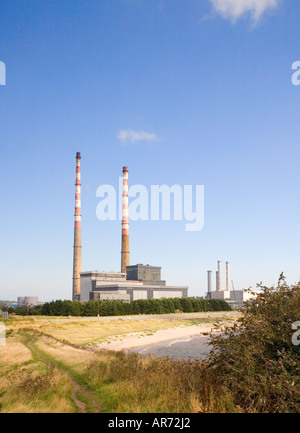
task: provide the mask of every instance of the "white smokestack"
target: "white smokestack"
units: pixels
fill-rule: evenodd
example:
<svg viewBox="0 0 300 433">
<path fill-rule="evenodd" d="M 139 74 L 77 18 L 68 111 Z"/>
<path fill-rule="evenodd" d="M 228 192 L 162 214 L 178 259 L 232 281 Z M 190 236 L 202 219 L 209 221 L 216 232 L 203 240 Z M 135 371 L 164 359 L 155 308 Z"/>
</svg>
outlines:
<svg viewBox="0 0 300 433">
<path fill-rule="evenodd" d="M 208 271 L 208 293 L 211 293 L 212 289 L 212 271 Z"/>
<path fill-rule="evenodd" d="M 222 290 L 222 262 L 220 261 L 218 261 L 218 285 L 217 290 L 220 291 Z"/>
<path fill-rule="evenodd" d="M 230 291 L 230 262 L 226 262 L 226 290 L 229 291 Z"/>
</svg>

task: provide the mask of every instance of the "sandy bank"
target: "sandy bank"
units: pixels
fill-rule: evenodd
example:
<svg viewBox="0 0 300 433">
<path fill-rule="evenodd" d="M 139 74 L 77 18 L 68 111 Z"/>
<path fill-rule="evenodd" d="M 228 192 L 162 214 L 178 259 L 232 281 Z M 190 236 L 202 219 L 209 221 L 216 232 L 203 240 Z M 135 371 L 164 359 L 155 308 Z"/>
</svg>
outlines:
<svg viewBox="0 0 300 433">
<path fill-rule="evenodd" d="M 198 325 L 184 326 L 161 330 L 153 331 L 148 331 L 132 333 L 123 335 L 119 335 L 108 338 L 105 342 L 99 343 L 95 346 L 98 348 L 119 351 L 137 348 L 145 345 L 149 345 L 166 341 L 204 334 L 212 332 L 217 332 L 213 324 L 200 324 Z M 232 323 L 227 323 L 225 324 L 232 325 Z"/>
</svg>

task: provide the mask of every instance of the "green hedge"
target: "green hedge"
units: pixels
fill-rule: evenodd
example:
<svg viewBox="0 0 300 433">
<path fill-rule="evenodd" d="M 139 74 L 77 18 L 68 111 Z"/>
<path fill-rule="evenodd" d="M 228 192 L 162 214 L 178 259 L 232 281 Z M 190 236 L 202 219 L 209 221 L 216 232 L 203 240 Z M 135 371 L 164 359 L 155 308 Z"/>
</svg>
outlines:
<svg viewBox="0 0 300 433">
<path fill-rule="evenodd" d="M 19 316 L 36 315 L 42 315 L 42 307 L 41 305 L 35 306 L 29 306 L 23 305 L 15 308 L 11 307 L 8 310 L 10 314 L 15 314 Z"/>
<path fill-rule="evenodd" d="M 217 300 L 211 300 L 191 298 L 175 298 L 173 299 L 161 299 L 137 300 L 130 303 L 125 303 L 118 301 L 109 301 L 105 302 L 97 301 L 90 301 L 85 303 L 69 301 L 63 301 L 59 300 L 44 304 L 41 310 L 41 315 L 52 316 L 87 316 L 94 317 L 98 315 L 103 316 L 135 315 L 142 314 L 166 314 L 175 313 L 176 311 L 185 312 L 225 311 L 231 311 L 230 307 L 225 301 Z"/>
</svg>

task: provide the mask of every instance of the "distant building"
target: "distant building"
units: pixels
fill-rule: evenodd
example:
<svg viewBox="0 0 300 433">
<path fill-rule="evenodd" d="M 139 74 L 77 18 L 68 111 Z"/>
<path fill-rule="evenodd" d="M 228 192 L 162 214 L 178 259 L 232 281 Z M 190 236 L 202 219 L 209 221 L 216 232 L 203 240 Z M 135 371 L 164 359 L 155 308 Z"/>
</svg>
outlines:
<svg viewBox="0 0 300 433">
<path fill-rule="evenodd" d="M 39 297 L 18 297 L 18 306 L 26 305 L 31 306 L 35 306 L 39 305 L 38 298 Z"/>
<path fill-rule="evenodd" d="M 125 302 L 130 302 L 135 300 L 146 299 L 177 298 L 188 297 L 188 286 L 167 286 L 165 281 L 161 280 L 161 267 L 139 264 L 132 266 L 127 266 L 127 277 L 126 273 L 100 272 L 96 271 L 88 272 L 82 272 L 80 275 L 80 297 L 76 298 L 82 302 L 86 302 L 90 300 L 95 300 L 108 301 L 117 300 Z"/>
<path fill-rule="evenodd" d="M 239 309 L 243 307 L 248 300 L 252 299 L 255 295 L 252 291 L 248 290 L 231 290 L 230 283 L 230 263 L 226 261 L 226 289 L 223 288 L 222 283 L 222 263 L 220 260 L 218 263 L 218 270 L 216 273 L 216 290 L 212 292 L 212 271 L 208 271 L 208 290 L 206 295 L 207 299 L 224 300 L 230 305 L 232 309 Z"/>
<path fill-rule="evenodd" d="M 239 309 L 243 307 L 246 301 L 253 299 L 254 295 L 253 294 L 250 290 L 237 290 L 227 291 L 223 290 L 225 291 L 215 291 L 211 292 L 210 300 L 211 299 L 223 300 L 225 301 L 230 305 L 232 309 Z"/>
</svg>

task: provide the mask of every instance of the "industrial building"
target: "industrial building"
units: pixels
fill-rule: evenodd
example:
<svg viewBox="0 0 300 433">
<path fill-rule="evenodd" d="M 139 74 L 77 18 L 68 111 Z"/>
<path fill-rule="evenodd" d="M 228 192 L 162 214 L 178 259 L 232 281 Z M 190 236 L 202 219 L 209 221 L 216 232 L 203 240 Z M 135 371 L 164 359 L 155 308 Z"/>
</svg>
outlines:
<svg viewBox="0 0 300 433">
<path fill-rule="evenodd" d="M 129 236 L 128 190 L 128 167 L 123 167 L 123 189 L 122 212 L 121 264 L 121 272 L 100 272 L 96 271 L 82 272 L 81 220 L 81 154 L 77 152 L 76 160 L 75 208 L 74 237 L 73 274 L 73 300 L 84 302 L 91 300 L 111 301 L 115 300 L 126 302 L 143 299 L 180 298 L 188 296 L 188 286 L 167 286 L 165 281 L 161 279 L 161 267 L 140 264 L 136 265 L 130 265 Z"/>
<path fill-rule="evenodd" d="M 100 301 L 117 300 L 127 302 L 143 299 L 180 298 L 188 296 L 188 287 L 167 286 L 165 281 L 161 280 L 161 268 L 148 265 L 140 264 L 126 267 L 128 273 L 110 273 L 94 271 L 95 272 L 85 272 L 81 273 L 81 291 L 80 300 L 84 302 L 91 300 L 102 300 Z"/>
<path fill-rule="evenodd" d="M 26 305 L 31 306 L 35 306 L 39 305 L 38 298 L 36 297 L 30 297 L 26 296 L 28 297 L 18 297 L 17 302 L 18 302 L 18 306 Z"/>
<path fill-rule="evenodd" d="M 209 299 L 224 300 L 230 305 L 232 309 L 238 309 L 243 307 L 246 301 L 252 299 L 255 295 L 249 290 L 234 290 L 234 287 L 231 288 L 230 273 L 230 263 L 226 261 L 226 285 L 224 289 L 222 282 L 222 262 L 218 260 L 218 269 L 216 272 L 216 287 L 215 291 L 212 291 L 212 271 L 208 271 L 208 288 L 206 296 L 208 300 Z"/>
</svg>

